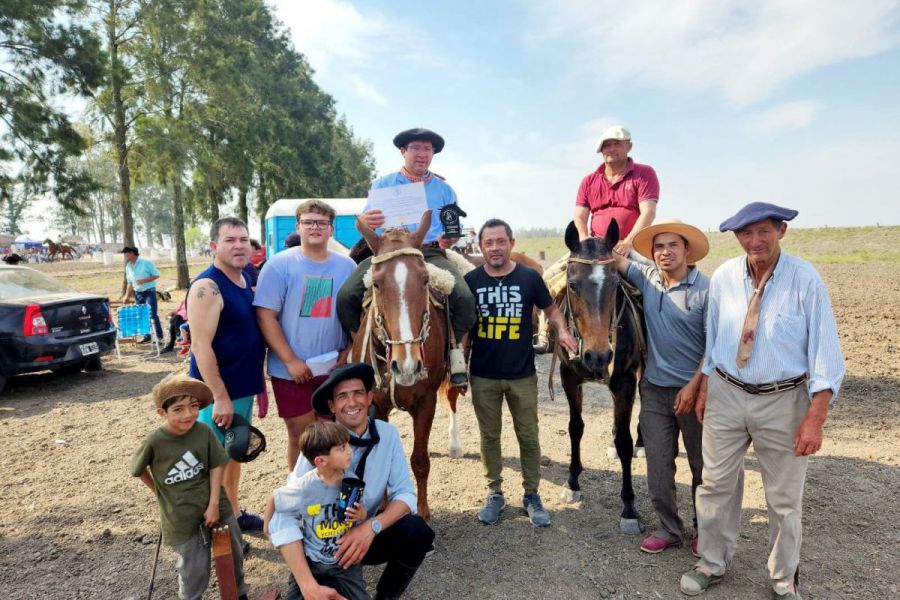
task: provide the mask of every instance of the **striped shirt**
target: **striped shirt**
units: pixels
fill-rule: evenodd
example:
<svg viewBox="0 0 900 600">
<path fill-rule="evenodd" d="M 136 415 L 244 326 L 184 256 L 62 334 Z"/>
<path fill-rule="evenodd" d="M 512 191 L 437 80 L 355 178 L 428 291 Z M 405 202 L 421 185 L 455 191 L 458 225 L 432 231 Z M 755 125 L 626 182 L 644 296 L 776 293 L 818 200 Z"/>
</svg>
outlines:
<svg viewBox="0 0 900 600">
<path fill-rule="evenodd" d="M 827 290 L 821 278 L 810 263 L 782 252 L 771 279 L 765 287 L 752 355 L 742 369 L 737 366 L 736 358 L 744 321 L 754 287 L 745 255 L 726 261 L 714 272 L 710 283 L 707 318 L 707 349 L 703 372 L 710 376 L 717 367 L 743 382 L 759 385 L 792 378 L 808 372 L 808 393 L 831 389 L 835 399 L 845 373 L 844 362 L 839 342 L 836 324 Z"/>
</svg>

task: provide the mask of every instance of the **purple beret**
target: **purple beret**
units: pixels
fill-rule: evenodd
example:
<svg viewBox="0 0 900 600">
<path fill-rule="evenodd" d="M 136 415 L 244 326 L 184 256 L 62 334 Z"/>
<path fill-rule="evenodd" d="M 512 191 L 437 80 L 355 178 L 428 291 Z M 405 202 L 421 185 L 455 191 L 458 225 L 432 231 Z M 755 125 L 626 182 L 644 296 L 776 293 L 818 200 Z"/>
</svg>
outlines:
<svg viewBox="0 0 900 600">
<path fill-rule="evenodd" d="M 754 202 L 745 206 L 734 215 L 721 223 L 718 229 L 722 232 L 729 231 L 737 231 L 751 224 L 768 219 L 773 219 L 781 221 L 789 221 L 795 218 L 799 214 L 796 210 L 780 207 L 773 204 L 761 202 Z"/>
</svg>

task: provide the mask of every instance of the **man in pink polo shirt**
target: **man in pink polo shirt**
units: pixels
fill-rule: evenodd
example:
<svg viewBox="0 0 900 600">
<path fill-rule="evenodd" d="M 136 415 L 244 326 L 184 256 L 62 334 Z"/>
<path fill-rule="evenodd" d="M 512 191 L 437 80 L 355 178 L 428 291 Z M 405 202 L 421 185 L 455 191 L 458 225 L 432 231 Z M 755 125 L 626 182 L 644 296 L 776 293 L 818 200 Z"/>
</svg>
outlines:
<svg viewBox="0 0 900 600">
<path fill-rule="evenodd" d="M 629 255 L 639 262 L 645 262 L 644 258 L 631 251 L 634 234 L 653 223 L 659 194 L 659 183 L 655 172 L 650 166 L 636 163 L 627 156 L 632 147 L 630 131 L 623 126 L 617 125 L 605 129 L 595 151 L 603 155 L 604 163 L 595 171 L 586 176 L 582 181 L 578 191 L 573 219 L 581 240 L 596 236 L 604 236 L 612 219 L 617 221 L 621 239 L 613 251 L 625 256 Z M 553 298 L 557 299 L 565 288 L 568 253 L 544 271 L 544 279 Z M 537 354 L 550 350 L 548 325 L 542 317 L 534 347 Z M 590 232 L 587 226 L 590 216 Z"/>
<path fill-rule="evenodd" d="M 615 217 L 620 231 L 620 241 L 614 250 L 625 255 L 632 250 L 632 241 L 635 233 L 652 224 L 655 215 L 659 192 L 659 183 L 655 172 L 652 167 L 634 162 L 628 155 L 632 147 L 630 131 L 619 124 L 606 129 L 601 137 L 596 151 L 603 155 L 604 163 L 595 171 L 583 179 L 578 191 L 573 219 L 582 240 L 592 236 L 604 236 L 611 220 Z M 590 234 L 588 230 L 588 219 L 590 215 Z"/>
</svg>

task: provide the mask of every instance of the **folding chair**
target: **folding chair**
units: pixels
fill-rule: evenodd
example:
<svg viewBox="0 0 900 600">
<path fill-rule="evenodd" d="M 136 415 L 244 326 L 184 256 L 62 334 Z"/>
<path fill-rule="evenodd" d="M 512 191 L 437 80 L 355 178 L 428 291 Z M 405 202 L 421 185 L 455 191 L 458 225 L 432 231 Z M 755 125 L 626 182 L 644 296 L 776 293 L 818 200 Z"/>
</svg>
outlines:
<svg viewBox="0 0 900 600">
<path fill-rule="evenodd" d="M 161 350 L 160 340 L 157 336 L 151 320 L 150 306 L 145 304 L 137 304 L 120 307 L 117 312 L 117 319 L 118 323 L 117 330 L 116 346 L 117 358 L 121 359 L 119 343 L 119 339 L 131 338 L 136 342 L 135 337 L 149 335 L 151 338 L 151 344 L 155 345 L 157 357 L 160 356 Z"/>
</svg>

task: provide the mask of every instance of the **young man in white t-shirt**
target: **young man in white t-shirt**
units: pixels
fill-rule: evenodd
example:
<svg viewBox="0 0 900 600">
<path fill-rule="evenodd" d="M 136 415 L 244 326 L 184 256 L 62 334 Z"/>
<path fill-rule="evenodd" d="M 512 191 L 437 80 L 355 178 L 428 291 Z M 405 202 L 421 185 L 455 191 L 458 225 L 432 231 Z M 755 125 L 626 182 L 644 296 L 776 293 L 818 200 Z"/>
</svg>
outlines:
<svg viewBox="0 0 900 600">
<path fill-rule="evenodd" d="M 297 207 L 297 231 L 301 239 L 301 245 L 278 253 L 267 261 L 259 276 L 254 303 L 260 328 L 269 348 L 268 367 L 279 415 L 284 421 L 288 431 L 287 469 L 293 469 L 300 453 L 299 438 L 308 425 L 315 421 L 311 400 L 312 393 L 324 379 L 325 375 L 314 377 L 306 361 L 333 351 L 340 352 L 337 364 L 343 363 L 350 346 L 348 337 L 342 328 L 335 311 L 335 302 L 338 291 L 357 265 L 351 259 L 328 249 L 328 240 L 333 236 L 334 208 L 319 200 L 309 200 Z"/>
</svg>

